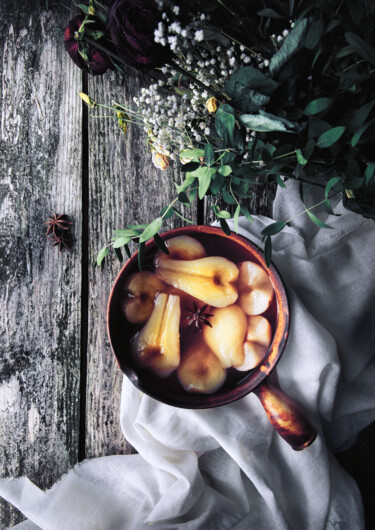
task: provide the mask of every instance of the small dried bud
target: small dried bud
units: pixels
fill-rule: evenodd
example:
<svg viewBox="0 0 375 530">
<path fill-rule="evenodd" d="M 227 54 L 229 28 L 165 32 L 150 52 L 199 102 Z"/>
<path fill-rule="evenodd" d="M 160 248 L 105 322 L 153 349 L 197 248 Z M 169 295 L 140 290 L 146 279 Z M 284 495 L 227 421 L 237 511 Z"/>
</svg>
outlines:
<svg viewBox="0 0 375 530">
<path fill-rule="evenodd" d="M 212 97 L 208 99 L 206 103 L 206 107 L 209 113 L 213 114 L 217 111 L 218 105 L 218 100 L 214 97 Z"/>
<path fill-rule="evenodd" d="M 160 153 L 156 152 L 158 151 L 153 150 L 152 155 L 152 159 L 154 166 L 162 170 L 166 170 L 169 166 L 170 164 L 169 157 Z"/>
<path fill-rule="evenodd" d="M 118 123 L 120 128 L 124 134 L 126 134 L 128 127 L 129 116 L 125 113 L 120 111 L 117 111 Z"/>
<path fill-rule="evenodd" d="M 79 95 L 86 105 L 92 108 L 95 108 L 96 106 L 96 102 L 95 102 L 86 94 L 82 92 L 79 92 Z"/>
</svg>

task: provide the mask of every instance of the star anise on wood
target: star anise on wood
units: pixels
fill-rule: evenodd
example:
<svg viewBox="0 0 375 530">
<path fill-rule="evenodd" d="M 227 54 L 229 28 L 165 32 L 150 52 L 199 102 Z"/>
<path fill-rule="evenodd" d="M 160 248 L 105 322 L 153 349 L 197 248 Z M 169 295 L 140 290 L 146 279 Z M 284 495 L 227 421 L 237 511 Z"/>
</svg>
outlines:
<svg viewBox="0 0 375 530">
<path fill-rule="evenodd" d="M 213 316 L 212 314 L 204 313 L 207 307 L 207 303 L 200 308 L 198 308 L 196 302 L 193 302 L 193 309 L 186 308 L 188 313 L 184 318 L 190 321 L 188 323 L 188 328 L 194 326 L 194 333 L 197 331 L 202 332 L 202 328 L 203 324 L 207 325 L 211 327 L 213 325 L 209 322 L 208 318 Z"/>
<path fill-rule="evenodd" d="M 48 224 L 46 234 L 48 235 L 53 234 L 51 233 L 55 234 L 58 229 L 64 230 L 68 230 L 70 225 L 74 224 L 73 223 L 68 221 L 67 216 L 64 214 L 59 215 L 55 214 L 51 217 L 47 219 L 49 220 L 44 224 Z"/>
<path fill-rule="evenodd" d="M 58 246 L 60 253 L 64 247 L 65 248 L 70 251 L 71 247 L 72 240 L 69 233 L 69 229 L 73 222 L 69 221 L 67 216 L 64 214 L 59 215 L 55 214 L 51 217 L 49 217 L 45 224 L 48 224 L 46 234 L 51 236 L 48 240 L 50 241 L 52 246 Z"/>
<path fill-rule="evenodd" d="M 68 237 L 63 233 L 53 233 L 52 237 L 48 239 L 51 243 L 51 246 L 58 246 L 59 248 L 60 253 L 64 247 L 65 248 L 69 251 L 71 251 L 71 239 Z"/>
</svg>

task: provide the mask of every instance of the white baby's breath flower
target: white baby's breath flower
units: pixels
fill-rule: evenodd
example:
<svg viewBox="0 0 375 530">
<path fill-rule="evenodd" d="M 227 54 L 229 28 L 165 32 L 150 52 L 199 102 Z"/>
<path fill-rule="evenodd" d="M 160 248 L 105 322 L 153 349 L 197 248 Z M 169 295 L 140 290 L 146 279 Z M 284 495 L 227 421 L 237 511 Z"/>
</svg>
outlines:
<svg viewBox="0 0 375 530">
<path fill-rule="evenodd" d="M 200 42 L 204 40 L 204 32 L 201 30 L 197 30 L 194 35 L 194 40 L 198 42 Z"/>
</svg>

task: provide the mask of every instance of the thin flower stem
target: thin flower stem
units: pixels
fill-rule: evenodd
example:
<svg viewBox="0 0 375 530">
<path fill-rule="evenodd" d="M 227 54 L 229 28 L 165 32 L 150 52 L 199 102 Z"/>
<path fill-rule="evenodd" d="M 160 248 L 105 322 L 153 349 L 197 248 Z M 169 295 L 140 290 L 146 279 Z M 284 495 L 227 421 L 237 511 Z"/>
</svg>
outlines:
<svg viewBox="0 0 375 530">
<path fill-rule="evenodd" d="M 304 214 L 321 205 L 325 203 L 327 199 L 323 199 L 325 200 L 319 202 L 312 206 L 308 208 L 306 208 L 301 212 L 295 216 L 284 222 L 287 224 Z M 330 198 L 334 197 L 338 192 L 337 192 L 333 194 Z"/>
</svg>

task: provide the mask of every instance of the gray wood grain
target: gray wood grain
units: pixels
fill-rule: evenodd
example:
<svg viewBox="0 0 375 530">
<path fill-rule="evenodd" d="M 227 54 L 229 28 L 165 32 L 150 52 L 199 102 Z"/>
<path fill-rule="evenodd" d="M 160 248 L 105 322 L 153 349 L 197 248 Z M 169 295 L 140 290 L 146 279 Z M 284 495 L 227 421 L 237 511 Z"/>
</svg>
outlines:
<svg viewBox="0 0 375 530">
<path fill-rule="evenodd" d="M 60 6 L 53 12 L 45 10 L 45 2 L 35 0 L 19 4 L 9 0 L 0 2 L 1 118 L 0 143 L 0 363 L 0 473 L 1 477 L 27 475 L 41 488 L 49 487 L 77 461 L 78 450 L 80 337 L 80 291 L 81 127 L 81 106 L 73 99 L 81 82 L 81 74 L 68 57 L 56 32 L 56 26 L 64 26 L 68 12 Z M 55 212 L 68 214 L 74 221 L 75 246 L 72 253 L 61 252 L 47 244 L 45 220 Z M 0 527 L 15 524 L 21 517 L 6 502 L 0 501 Z"/>
<path fill-rule="evenodd" d="M 124 228 L 126 224 L 148 223 L 158 216 L 162 208 L 170 203 L 177 195 L 172 181 L 180 177 L 173 166 L 163 172 L 152 165 L 150 149 L 146 144 L 145 131 L 132 124 L 125 135 L 120 130 L 116 119 L 106 118 L 101 119 L 89 118 L 89 169 L 90 191 L 90 261 L 94 262 L 99 249 L 111 240 L 115 228 Z M 120 268 L 119 262 L 111 256 L 102 272 L 97 268 L 90 268 L 88 364 L 87 377 L 86 455 L 90 457 L 129 452 L 131 449 L 123 437 L 119 422 L 122 375 L 111 352 L 106 331 L 106 307 L 111 286 Z M 95 101 L 110 105 L 113 100 L 133 105 L 132 97 L 139 94 L 140 86 L 147 83 L 147 77 L 140 78 L 133 74 L 125 77 L 113 72 L 107 72 L 104 77 L 89 78 L 89 94 Z M 177 217 L 167 221 L 163 230 L 181 225 L 181 220 Z M 192 214 L 196 220 L 196 212 L 194 208 Z"/>
</svg>

